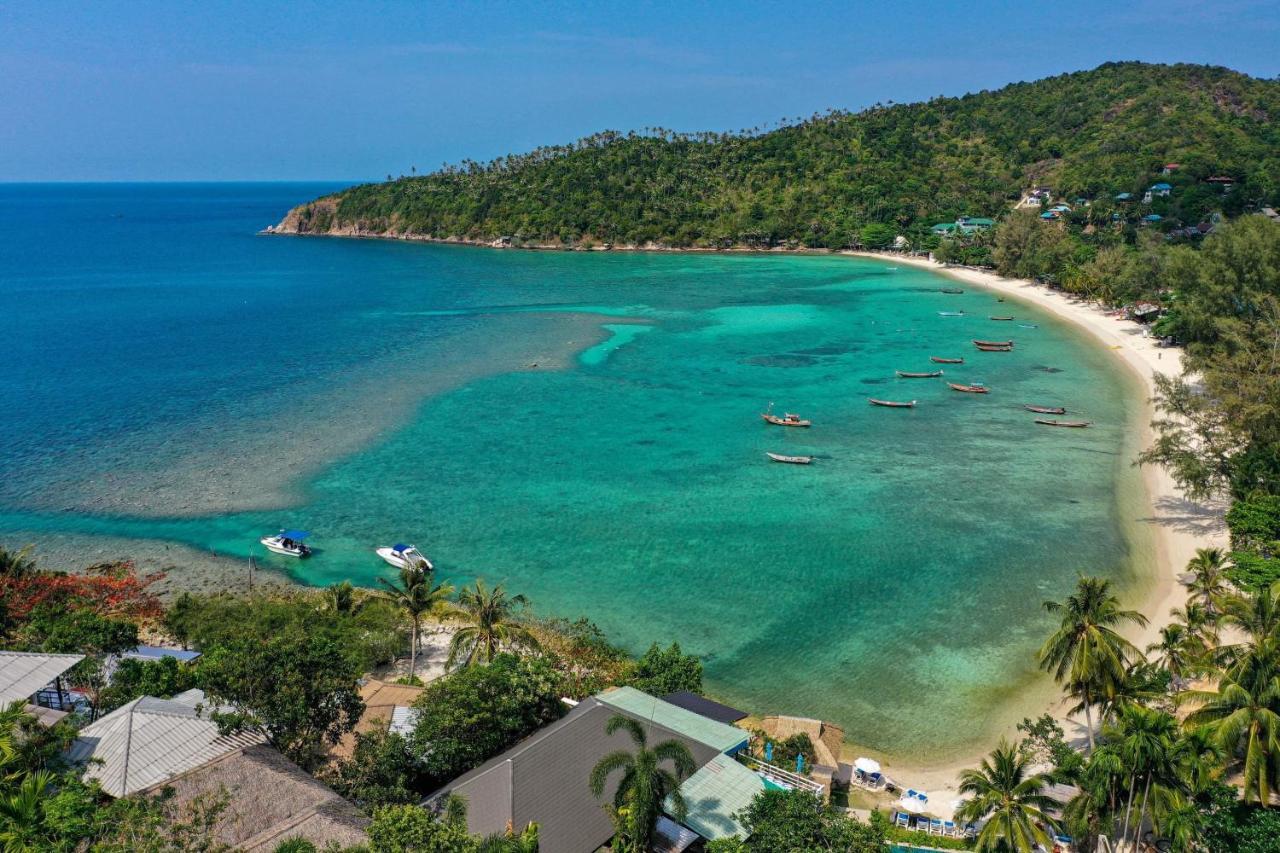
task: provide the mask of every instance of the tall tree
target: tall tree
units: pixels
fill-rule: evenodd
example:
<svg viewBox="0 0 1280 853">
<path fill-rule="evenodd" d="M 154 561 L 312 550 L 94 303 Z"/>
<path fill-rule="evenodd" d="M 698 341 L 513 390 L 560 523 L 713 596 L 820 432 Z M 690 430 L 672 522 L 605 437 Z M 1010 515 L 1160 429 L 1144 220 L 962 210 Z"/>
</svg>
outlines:
<svg viewBox="0 0 1280 853">
<path fill-rule="evenodd" d="M 989 756 L 983 759 L 979 768 L 961 772 L 959 791 L 969 797 L 957 812 L 957 817 L 964 822 L 986 821 L 976 838 L 976 849 L 980 851 L 1010 851 L 1014 853 L 1032 853 L 1038 845 L 1050 846 L 1051 840 L 1043 827 L 1056 828 L 1058 822 L 1047 812 L 1057 804 L 1044 793 L 1049 781 L 1047 775 L 1030 773 L 1029 768 L 1031 758 L 1016 747 L 1003 740 Z"/>
<path fill-rule="evenodd" d="M 1085 711 L 1090 751 L 1094 748 L 1092 706 L 1104 688 L 1125 678 L 1127 663 L 1140 655 L 1138 650 L 1117 632 L 1117 627 L 1125 623 L 1145 625 L 1147 620 L 1141 613 L 1121 608 L 1118 600 L 1110 591 L 1110 582 L 1100 578 L 1080 577 L 1076 591 L 1063 602 L 1044 602 L 1045 610 L 1060 616 L 1060 625 L 1039 650 L 1038 657 L 1041 667 L 1049 672 L 1075 696 L 1079 698 Z"/>
<path fill-rule="evenodd" d="M 433 584 L 433 573 L 409 567 L 400 569 L 400 579 L 398 584 L 379 577 L 378 581 L 386 589 L 381 595 L 408 614 L 410 626 L 410 678 L 416 678 L 416 662 L 421 622 L 424 615 L 435 613 L 445 613 L 453 587 L 441 584 Z"/>
<path fill-rule="evenodd" d="M 1196 554 L 1188 563 L 1187 570 L 1193 577 L 1188 589 L 1203 605 L 1210 614 L 1216 614 L 1221 608 L 1221 604 L 1230 591 L 1226 572 L 1230 565 L 1230 557 L 1220 548 L 1198 548 Z"/>
<path fill-rule="evenodd" d="M 490 662 L 500 651 L 535 650 L 540 646 L 532 633 L 516 618 L 516 609 L 528 603 L 521 594 L 509 598 L 500 583 L 489 590 L 481 579 L 477 579 L 472 587 L 464 589 L 459 593 L 455 615 L 465 623 L 453 635 L 446 667 L 452 668 L 460 664 L 464 666 Z"/>
<path fill-rule="evenodd" d="M 688 747 L 678 740 L 666 740 L 649 747 L 645 730 L 636 720 L 617 713 L 607 721 L 605 731 L 609 736 L 623 729 L 631 738 L 635 747 L 634 751 L 620 750 L 606 755 L 593 767 L 588 782 L 592 794 L 599 799 L 603 796 L 609 777 L 618 771 L 622 773 L 612 796 L 613 813 L 619 816 L 623 836 L 621 847 L 615 842 L 614 849 L 624 853 L 648 853 L 657 820 L 661 816 L 665 802 L 677 821 L 683 821 L 687 814 L 687 805 L 679 790 L 681 783 L 695 771 L 696 765 Z"/>
</svg>

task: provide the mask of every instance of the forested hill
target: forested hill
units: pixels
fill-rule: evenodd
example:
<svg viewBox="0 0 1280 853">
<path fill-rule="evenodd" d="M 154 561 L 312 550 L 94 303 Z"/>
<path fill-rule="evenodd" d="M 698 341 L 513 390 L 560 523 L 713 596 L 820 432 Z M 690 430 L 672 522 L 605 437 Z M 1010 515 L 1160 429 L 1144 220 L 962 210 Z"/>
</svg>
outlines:
<svg viewBox="0 0 1280 853">
<path fill-rule="evenodd" d="M 292 233 L 405 235 L 487 241 L 506 236 L 518 243 L 710 246 L 797 243 L 809 246 L 846 247 L 865 224 L 885 222 L 911 234 L 958 215 L 1001 216 L 1030 185 L 1051 184 L 1058 198 L 1110 199 L 1119 192 L 1137 193 L 1159 179 L 1193 190 L 1213 175 L 1236 179 L 1231 205 L 1280 202 L 1280 81 L 1256 79 L 1224 68 L 1111 62 L 1096 69 L 954 98 L 871 108 L 855 114 L 835 112 L 767 132 L 734 134 L 602 133 L 570 145 L 550 147 L 481 164 L 469 162 L 431 174 L 359 186 L 291 210 L 277 230 Z M 1181 165 L 1173 177 L 1160 178 L 1159 169 L 1170 161 Z"/>
</svg>

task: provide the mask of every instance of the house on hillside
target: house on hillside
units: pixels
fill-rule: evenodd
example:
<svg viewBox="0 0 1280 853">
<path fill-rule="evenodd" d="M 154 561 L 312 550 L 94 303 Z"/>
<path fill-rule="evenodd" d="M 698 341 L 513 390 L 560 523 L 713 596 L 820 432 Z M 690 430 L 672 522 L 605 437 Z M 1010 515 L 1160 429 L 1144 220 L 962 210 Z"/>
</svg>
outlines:
<svg viewBox="0 0 1280 853">
<path fill-rule="evenodd" d="M 1132 193 L 1127 192 L 1123 192 L 1114 196 L 1114 200 L 1121 203 L 1128 202 L 1132 201 L 1133 197 Z"/>
<path fill-rule="evenodd" d="M 441 809 L 450 794 L 466 798 L 468 827 L 472 833 L 491 833 L 538 823 L 541 853 L 591 853 L 609 841 L 615 831 L 602 802 L 591 795 L 587 782 L 592 769 L 603 757 L 617 750 L 630 751 L 635 747 L 625 730 L 606 735 L 606 723 L 619 713 L 641 724 L 650 746 L 671 739 L 684 744 L 693 756 L 697 770 L 680 785 L 689 810 L 681 826 L 668 814 L 662 823 L 663 850 L 682 851 L 699 841 L 747 835 L 736 815 L 773 782 L 735 757 L 747 747 L 749 734 L 724 720 L 743 718 L 743 713 L 689 694 L 674 694 L 669 702 L 628 687 L 617 687 L 581 701 L 569 714 L 435 792 L 424 805 Z M 796 784 L 820 796 L 820 787 L 798 776 Z M 606 800 L 620 778 L 615 773 L 606 783 Z"/>
<path fill-rule="evenodd" d="M 1159 182 L 1151 186 L 1145 193 L 1143 199 L 1143 204 L 1150 204 L 1155 197 L 1168 197 L 1172 190 L 1172 186 L 1165 182 Z"/>
<path fill-rule="evenodd" d="M 73 667 L 85 658 L 82 654 L 45 654 L 0 650 L 0 708 L 4 708 L 17 701 L 25 702 L 25 711 L 45 725 L 51 725 L 66 715 L 73 708 L 68 694 L 63 688 L 61 678 Z"/>
<path fill-rule="evenodd" d="M 967 235 L 979 231 L 984 231 L 994 227 L 995 222 L 992 218 L 961 216 L 951 223 L 939 223 L 932 226 L 931 232 L 938 235 L 959 234 Z"/>
<path fill-rule="evenodd" d="M 1171 176 L 1176 170 L 1180 168 L 1180 164 L 1176 163 L 1165 163 L 1161 170 L 1161 174 L 1165 176 Z"/>
<path fill-rule="evenodd" d="M 1219 187 L 1225 192 L 1230 190 L 1236 182 L 1235 179 L 1227 176 L 1213 176 L 1206 179 L 1206 182 Z"/>
<path fill-rule="evenodd" d="M 83 728 L 66 755 L 72 763 L 85 765 L 84 779 L 97 781 L 108 796 L 147 795 L 171 788 L 179 810 L 197 800 L 221 796 L 224 790 L 229 799 L 212 829 L 213 837 L 223 844 L 252 853 L 270 851 L 287 838 L 304 838 L 319 847 L 364 845 L 368 840 L 365 830 L 368 820 L 363 813 L 277 752 L 262 735 L 251 731 L 221 735 L 200 690 L 189 690 L 170 699 L 142 696 Z"/>
<path fill-rule="evenodd" d="M 1142 221 L 1146 224 L 1150 225 L 1152 224 L 1156 224 L 1162 221 L 1163 217 L 1161 215 L 1152 213 L 1154 214 L 1149 214 L 1142 217 Z"/>
</svg>

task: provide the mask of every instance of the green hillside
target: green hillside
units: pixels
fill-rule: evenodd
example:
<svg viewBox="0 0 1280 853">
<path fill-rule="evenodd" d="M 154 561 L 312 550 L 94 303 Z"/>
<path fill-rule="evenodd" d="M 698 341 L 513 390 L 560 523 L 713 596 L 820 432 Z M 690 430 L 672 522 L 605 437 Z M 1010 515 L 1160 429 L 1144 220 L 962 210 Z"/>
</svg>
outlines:
<svg viewBox="0 0 1280 853">
<path fill-rule="evenodd" d="M 1058 197 L 1109 199 L 1120 191 L 1138 194 L 1155 180 L 1170 180 L 1176 191 L 1161 207 L 1167 218 L 1192 223 L 1213 209 L 1235 214 L 1256 204 L 1280 202 L 1280 81 L 1256 79 L 1224 68 L 1111 62 L 1096 69 L 954 98 L 872 108 L 855 114 L 836 112 L 768 132 L 749 134 L 600 133 L 579 142 L 361 187 L 292 210 L 279 230 L 303 233 L 387 233 L 489 241 L 503 235 L 528 243 L 658 243 L 677 246 L 770 245 L 792 241 L 809 246 L 845 247 L 867 223 L 886 223 L 913 234 L 956 215 L 1000 216 L 1033 184 L 1050 184 Z M 1229 194 L 1203 180 L 1224 175 L 1238 181 Z M 1160 178 L 1159 170 L 1167 161 L 1181 164 L 1172 177 Z"/>
</svg>

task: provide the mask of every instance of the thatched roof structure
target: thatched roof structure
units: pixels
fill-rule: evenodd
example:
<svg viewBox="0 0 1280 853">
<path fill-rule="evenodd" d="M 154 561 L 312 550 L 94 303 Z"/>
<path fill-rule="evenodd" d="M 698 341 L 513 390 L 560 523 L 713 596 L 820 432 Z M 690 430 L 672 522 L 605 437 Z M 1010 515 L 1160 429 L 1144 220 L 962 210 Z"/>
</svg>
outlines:
<svg viewBox="0 0 1280 853">
<path fill-rule="evenodd" d="M 367 844 L 366 826 L 369 820 L 360 810 L 309 775 L 270 746 L 257 744 L 232 753 L 173 779 L 162 787 L 174 790 L 174 805 L 181 810 L 198 798 L 218 797 L 224 790 L 229 799 L 212 832 L 218 841 L 249 853 L 273 850 L 280 842 L 292 838 L 305 838 L 322 849 L 327 845 L 349 846 Z"/>
</svg>

